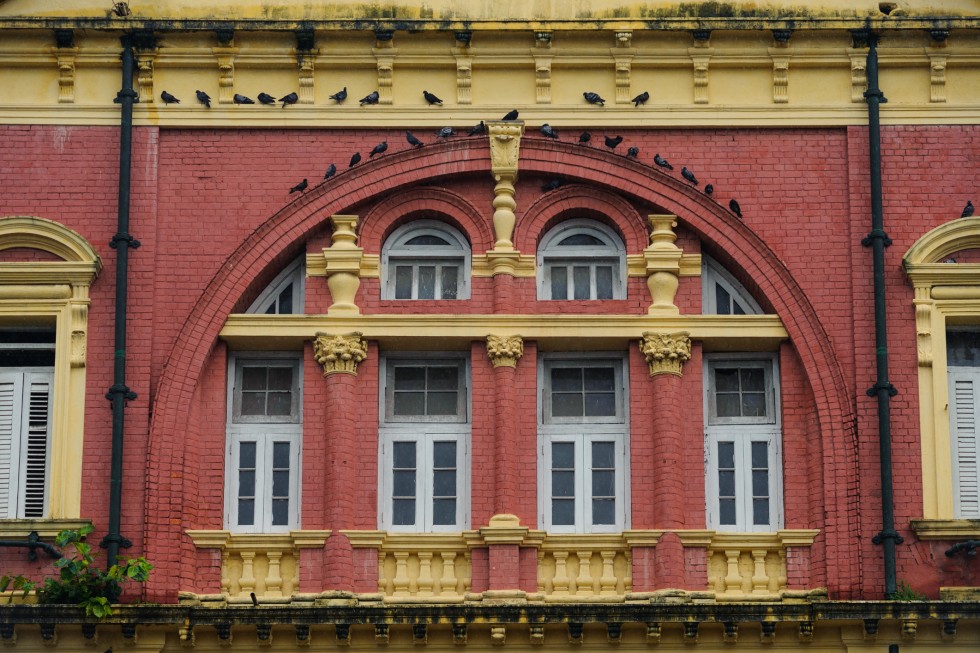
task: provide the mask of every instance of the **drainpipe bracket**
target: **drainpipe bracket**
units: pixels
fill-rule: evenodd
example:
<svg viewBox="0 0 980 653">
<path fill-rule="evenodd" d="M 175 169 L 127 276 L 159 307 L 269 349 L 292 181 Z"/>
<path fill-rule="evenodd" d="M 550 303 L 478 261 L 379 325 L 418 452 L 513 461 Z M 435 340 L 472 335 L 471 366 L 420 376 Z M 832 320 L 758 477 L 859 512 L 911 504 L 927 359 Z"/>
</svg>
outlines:
<svg viewBox="0 0 980 653">
<path fill-rule="evenodd" d="M 976 556 L 978 547 L 980 547 L 980 540 L 973 539 L 957 543 L 952 547 L 944 552 L 947 557 L 952 557 L 963 550 L 966 556 L 972 558 Z"/>
<path fill-rule="evenodd" d="M 904 538 L 899 533 L 893 529 L 885 529 L 872 537 L 872 542 L 877 545 L 883 544 L 886 539 L 891 539 L 897 544 L 901 544 L 904 542 Z"/>
<path fill-rule="evenodd" d="M 139 396 L 127 386 L 119 384 L 115 384 L 110 387 L 105 396 L 108 401 L 113 401 L 116 394 L 122 394 L 124 399 L 129 400 L 134 400 Z"/>
<path fill-rule="evenodd" d="M 121 104 L 126 98 L 130 98 L 134 103 L 139 103 L 139 96 L 137 92 L 133 89 L 121 89 L 117 94 L 113 101 L 113 102 L 117 104 Z"/>
<path fill-rule="evenodd" d="M 111 543 L 118 543 L 120 548 L 128 548 L 132 547 L 132 542 L 127 538 L 119 534 L 106 534 L 100 542 L 99 546 L 104 549 L 107 549 Z"/>
<path fill-rule="evenodd" d="M 885 247 L 892 245 L 892 241 L 888 235 L 882 229 L 874 229 L 867 236 L 862 239 L 861 244 L 866 247 L 873 246 L 875 239 L 880 239 Z"/>
<path fill-rule="evenodd" d="M 865 91 L 863 95 L 865 99 L 869 101 L 876 100 L 880 104 L 884 104 L 888 102 L 888 101 L 883 92 L 879 89 L 871 90 L 870 89 Z"/>
<path fill-rule="evenodd" d="M 128 246 L 133 249 L 138 249 L 141 245 L 140 241 L 134 238 L 129 233 L 118 233 L 114 235 L 109 244 L 110 248 L 117 249 L 120 242 L 126 242 Z"/>
<path fill-rule="evenodd" d="M 880 381 L 876 383 L 866 391 L 867 396 L 872 397 L 876 396 L 881 390 L 887 390 L 889 397 L 895 397 L 898 393 L 897 389 L 889 382 L 885 381 Z"/>
</svg>

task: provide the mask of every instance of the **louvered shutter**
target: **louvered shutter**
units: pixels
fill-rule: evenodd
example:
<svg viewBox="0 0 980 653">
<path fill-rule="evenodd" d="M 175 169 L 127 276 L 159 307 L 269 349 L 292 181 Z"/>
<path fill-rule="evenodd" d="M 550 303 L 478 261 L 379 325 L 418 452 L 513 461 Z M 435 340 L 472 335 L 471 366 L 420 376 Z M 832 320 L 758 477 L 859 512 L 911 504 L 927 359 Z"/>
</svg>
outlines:
<svg viewBox="0 0 980 653">
<path fill-rule="evenodd" d="M 25 380 L 24 413 L 27 418 L 23 423 L 23 461 L 21 487 L 23 491 L 21 499 L 21 515 L 25 518 L 43 518 L 46 514 L 47 480 L 48 474 L 51 393 L 52 377 L 51 373 L 27 373 Z"/>
<path fill-rule="evenodd" d="M 18 373 L 10 373 L 0 372 L 0 518 L 13 518 L 17 516 L 16 493 L 18 473 L 17 465 L 20 434 L 20 420 L 22 375 Z"/>
<path fill-rule="evenodd" d="M 950 379 L 951 433 L 952 438 L 954 496 L 956 505 L 956 516 L 960 518 L 980 518 L 980 463 L 977 428 L 977 394 L 980 371 L 961 368 L 951 368 Z"/>
</svg>

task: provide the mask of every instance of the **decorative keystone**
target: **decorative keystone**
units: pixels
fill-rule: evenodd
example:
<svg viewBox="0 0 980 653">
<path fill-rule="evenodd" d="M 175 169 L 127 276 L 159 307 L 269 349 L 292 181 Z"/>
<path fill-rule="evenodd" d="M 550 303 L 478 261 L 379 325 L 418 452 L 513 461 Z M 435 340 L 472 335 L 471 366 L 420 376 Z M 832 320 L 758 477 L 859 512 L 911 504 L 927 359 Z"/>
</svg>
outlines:
<svg viewBox="0 0 980 653">
<path fill-rule="evenodd" d="M 516 367 L 517 361 L 522 357 L 524 349 L 522 337 L 518 335 L 510 336 L 505 336 L 487 335 L 487 352 L 494 368 L 505 366 L 508 367 Z"/>
<path fill-rule="evenodd" d="M 649 368 L 650 376 L 655 376 L 663 374 L 672 374 L 681 377 L 683 364 L 691 358 L 691 343 L 688 332 L 683 332 L 668 334 L 645 332 L 641 344 L 641 351 L 645 355 Z"/>
<path fill-rule="evenodd" d="M 516 217 L 514 211 L 516 207 L 514 183 L 517 179 L 520 140 L 524 132 L 524 125 L 522 121 L 490 121 L 486 123 L 489 137 L 492 173 L 496 182 L 493 204 L 494 209 L 493 222 L 495 238 L 494 251 L 515 251 L 512 238 Z"/>
<path fill-rule="evenodd" d="M 358 332 L 348 334 L 340 335 L 332 335 L 318 332 L 313 342 L 315 359 L 324 367 L 324 377 L 338 373 L 357 375 L 357 365 L 367 358 L 367 342 L 361 338 L 362 334 Z"/>
</svg>

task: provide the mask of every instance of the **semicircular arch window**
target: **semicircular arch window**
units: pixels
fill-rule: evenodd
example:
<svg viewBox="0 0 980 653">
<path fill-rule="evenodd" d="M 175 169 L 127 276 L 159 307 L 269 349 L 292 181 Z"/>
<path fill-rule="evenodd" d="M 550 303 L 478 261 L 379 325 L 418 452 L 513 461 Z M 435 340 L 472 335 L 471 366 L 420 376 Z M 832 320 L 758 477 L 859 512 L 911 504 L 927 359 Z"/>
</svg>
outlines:
<svg viewBox="0 0 980 653">
<path fill-rule="evenodd" d="M 448 225 L 434 220 L 418 220 L 398 228 L 390 235 L 382 249 L 382 299 L 415 300 L 447 300 L 468 299 L 470 292 L 471 251 L 469 243 L 459 231 Z"/>
<path fill-rule="evenodd" d="M 607 226 L 595 220 L 583 219 L 573 219 L 561 223 L 545 234 L 541 241 L 537 256 L 538 276 L 538 298 L 545 300 L 589 300 L 622 299 L 626 298 L 625 271 L 625 248 L 620 237 Z"/>
</svg>

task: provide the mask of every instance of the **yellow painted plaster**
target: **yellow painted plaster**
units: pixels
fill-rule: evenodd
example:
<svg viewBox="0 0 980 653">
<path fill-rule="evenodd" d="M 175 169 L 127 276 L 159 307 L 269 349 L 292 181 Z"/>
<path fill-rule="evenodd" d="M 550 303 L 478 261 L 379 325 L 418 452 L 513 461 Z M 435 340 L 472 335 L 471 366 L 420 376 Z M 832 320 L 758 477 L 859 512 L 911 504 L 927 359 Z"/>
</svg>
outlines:
<svg viewBox="0 0 980 653">
<path fill-rule="evenodd" d="M 60 261 L 30 262 L 0 262 L 0 325 L 53 325 L 55 329 L 55 354 L 47 517 L 56 520 L 77 520 L 80 516 L 81 476 L 81 454 L 84 443 L 85 383 L 89 289 L 101 269 L 101 260 L 92 247 L 81 235 L 53 221 L 28 216 L 0 217 L 0 250 L 22 248 L 42 250 L 58 256 Z M 51 529 L 60 526 L 59 522 L 52 524 Z"/>
</svg>

